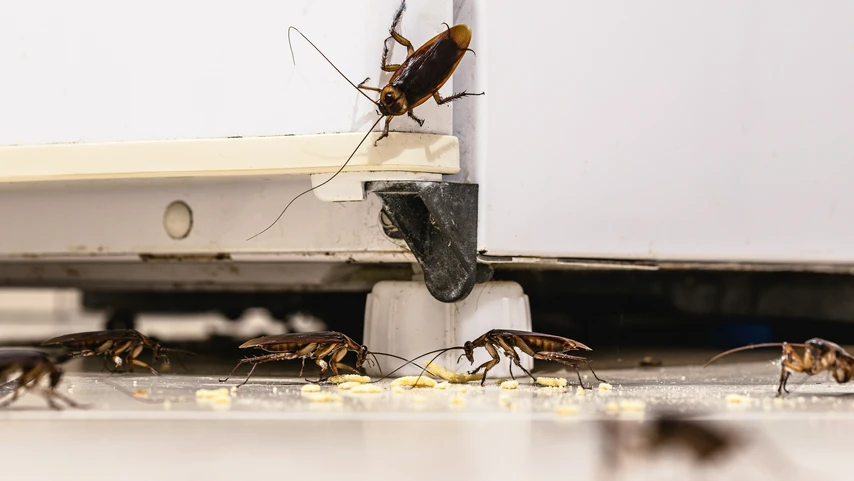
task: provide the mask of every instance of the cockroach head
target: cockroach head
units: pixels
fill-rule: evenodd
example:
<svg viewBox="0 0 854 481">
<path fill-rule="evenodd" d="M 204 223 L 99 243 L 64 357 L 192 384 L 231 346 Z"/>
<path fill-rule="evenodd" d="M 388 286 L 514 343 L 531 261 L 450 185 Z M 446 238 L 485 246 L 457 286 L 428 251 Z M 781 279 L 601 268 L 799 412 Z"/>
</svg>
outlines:
<svg viewBox="0 0 854 481">
<path fill-rule="evenodd" d="M 474 362 L 474 358 L 473 353 L 474 349 L 473 345 L 471 341 L 466 341 L 464 345 L 464 354 L 463 354 L 468 360 L 472 365 Z"/>
<path fill-rule="evenodd" d="M 381 90 L 379 100 L 377 104 L 382 115 L 387 116 L 389 115 L 396 116 L 405 114 L 408 110 L 408 103 L 405 96 L 402 91 L 395 87 L 390 85 L 388 85 Z"/>
<path fill-rule="evenodd" d="M 366 360 L 370 363 L 370 361 L 367 356 L 369 352 L 367 347 L 365 345 L 361 345 L 357 352 L 356 368 L 361 369 Z"/>
</svg>

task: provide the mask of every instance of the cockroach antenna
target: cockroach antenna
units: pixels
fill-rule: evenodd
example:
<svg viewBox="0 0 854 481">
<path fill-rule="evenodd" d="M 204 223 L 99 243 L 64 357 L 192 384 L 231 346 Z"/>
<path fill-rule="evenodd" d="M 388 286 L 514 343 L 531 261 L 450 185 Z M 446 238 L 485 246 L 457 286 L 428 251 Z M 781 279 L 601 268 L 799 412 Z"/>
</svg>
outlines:
<svg viewBox="0 0 854 481">
<path fill-rule="evenodd" d="M 383 118 L 381 114 L 376 121 L 371 127 L 341 167 L 329 178 L 316 186 L 314 186 L 294 197 L 286 206 L 272 223 L 263 230 L 247 239 L 247 241 L 254 239 L 264 233 L 275 225 L 282 217 L 290 206 L 300 197 L 316 189 L 321 187 L 329 182 L 343 171 L 355 155 L 358 150 L 371 134 Z M 288 40 L 290 51 L 292 55 L 292 60 L 295 65 L 295 59 L 290 36 L 292 30 L 296 31 L 351 85 L 363 96 L 373 104 L 376 103 L 338 69 L 331 60 L 322 53 L 323 52 L 301 32 L 296 27 L 290 26 L 288 30 Z"/>
<path fill-rule="evenodd" d="M 767 347 L 781 347 L 785 344 L 795 347 L 803 347 L 806 345 L 802 343 L 793 343 L 775 342 L 773 343 L 765 343 L 755 344 L 734 348 L 719 354 L 710 359 L 703 367 L 704 368 L 721 358 L 730 354 L 737 352 Z"/>
</svg>

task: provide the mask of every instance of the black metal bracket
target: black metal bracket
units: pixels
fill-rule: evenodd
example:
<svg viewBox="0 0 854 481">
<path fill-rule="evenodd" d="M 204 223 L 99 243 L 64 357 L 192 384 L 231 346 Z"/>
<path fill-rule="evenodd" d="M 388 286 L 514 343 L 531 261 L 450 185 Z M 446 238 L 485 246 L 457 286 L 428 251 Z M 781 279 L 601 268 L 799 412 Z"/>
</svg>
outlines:
<svg viewBox="0 0 854 481">
<path fill-rule="evenodd" d="M 383 203 L 383 212 L 397 229 L 422 268 L 428 290 L 437 300 L 448 303 L 455 302 L 467 298 L 476 283 L 488 281 L 492 275 L 491 266 L 477 263 L 478 184 L 431 181 L 373 181 L 365 183 L 365 191 L 375 193 Z"/>
</svg>

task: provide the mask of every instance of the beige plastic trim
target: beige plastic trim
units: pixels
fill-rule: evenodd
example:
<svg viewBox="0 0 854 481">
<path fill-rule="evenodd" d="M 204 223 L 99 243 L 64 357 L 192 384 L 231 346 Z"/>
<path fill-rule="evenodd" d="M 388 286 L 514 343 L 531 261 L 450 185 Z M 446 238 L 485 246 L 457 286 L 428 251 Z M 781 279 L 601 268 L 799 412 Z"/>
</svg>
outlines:
<svg viewBox="0 0 854 481">
<path fill-rule="evenodd" d="M 334 173 L 340 168 L 365 134 L 351 133 L 285 136 L 96 143 L 83 143 L 11 146 L 0 147 L 0 182 L 22 182 L 97 179 L 220 176 L 238 176 L 295 175 Z M 375 147 L 372 142 L 381 134 L 375 131 L 362 145 L 344 170 L 350 172 L 387 171 L 445 174 L 459 173 L 459 142 L 455 136 L 412 133 L 391 133 Z"/>
</svg>

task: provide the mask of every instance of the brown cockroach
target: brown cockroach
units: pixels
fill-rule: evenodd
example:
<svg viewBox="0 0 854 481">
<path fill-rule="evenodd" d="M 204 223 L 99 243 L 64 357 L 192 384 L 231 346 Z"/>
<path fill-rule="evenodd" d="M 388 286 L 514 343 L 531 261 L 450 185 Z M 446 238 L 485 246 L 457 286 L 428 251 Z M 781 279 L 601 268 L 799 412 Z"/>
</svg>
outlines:
<svg viewBox="0 0 854 481">
<path fill-rule="evenodd" d="M 382 134 L 374 141 L 374 147 L 382 139 L 388 136 L 390 123 L 393 118 L 405 114 L 421 126 L 425 122 L 414 114 L 413 110 L 431 98 L 441 105 L 469 96 L 485 95 L 485 92 L 477 93 L 459 92 L 444 98 L 438 93 L 452 75 L 467 51 L 473 51 L 468 48 L 472 37 L 472 31 L 468 25 L 460 24 L 451 27 L 444 23 L 446 30 L 436 35 L 416 50 L 410 41 L 397 32 L 406 6 L 403 0 L 395 14 L 389 30 L 390 36 L 385 39 L 381 62 L 381 70 L 393 73 L 386 86 L 381 88 L 364 85 L 371 79 L 369 77 L 357 85 L 348 79 L 317 46 L 295 27 L 290 26 L 288 30 L 288 39 L 293 62 L 295 62 L 290 36 L 291 30 L 296 31 L 349 83 L 377 107 L 378 118 L 338 171 L 325 181 L 299 194 L 290 201 L 272 224 L 248 240 L 264 233 L 276 223 L 295 200 L 329 182 L 345 168 L 358 150 L 382 119 L 386 119 Z M 400 64 L 388 64 L 389 47 L 387 42 L 392 39 L 407 49 L 407 58 Z M 379 100 L 374 100 L 362 90 L 379 92 Z"/>
<path fill-rule="evenodd" d="M 0 384 L 5 383 L 13 373 L 20 372 L 16 380 L 12 380 L 15 384 L 9 399 L 0 402 L 0 408 L 6 407 L 18 399 L 24 391 L 32 391 L 37 389 L 46 399 L 52 409 L 61 409 L 54 399 L 60 399 L 70 406 L 78 408 L 84 407 L 60 393 L 56 389 L 64 373 L 61 365 L 71 357 L 65 355 L 55 359 L 41 350 L 30 348 L 0 348 Z M 38 389 L 38 383 L 46 377 L 50 380 L 47 389 Z"/>
<path fill-rule="evenodd" d="M 586 358 L 567 354 L 568 351 L 581 349 L 592 351 L 589 347 L 577 341 L 563 337 L 527 331 L 500 329 L 493 329 L 472 341 L 468 341 L 462 346 L 441 349 L 423 354 L 415 359 L 434 353 L 438 353 L 433 359 L 450 350 L 465 350 L 458 360 L 465 356 L 472 365 L 474 361 L 473 352 L 475 348 L 483 347 L 492 358 L 468 373 L 473 375 L 483 369 L 483 377 L 481 381 L 481 386 L 485 383 L 487 372 L 500 362 L 498 347 L 502 349 L 506 357 L 510 359 L 532 379 L 536 381 L 535 377 L 521 365 L 521 361 L 516 348 L 535 359 L 557 362 L 573 367 L 578 377 L 580 385 L 585 389 L 578 368 L 579 361 L 585 363 L 598 381 L 605 382 L 596 375 Z M 510 375 L 515 380 L 510 364 Z M 422 374 L 427 368 L 422 368 Z"/>
<path fill-rule="evenodd" d="M 783 391 L 789 393 L 785 386 L 790 376 L 793 372 L 803 373 L 809 376 L 817 375 L 822 372 L 829 371 L 836 382 L 841 384 L 849 382 L 854 376 L 854 357 L 837 344 L 820 338 L 812 338 L 803 343 L 767 343 L 744 346 L 732 349 L 717 355 L 708 361 L 704 366 L 705 367 L 724 356 L 741 351 L 764 347 L 782 347 L 780 379 L 777 390 L 777 396 L 782 396 Z M 798 354 L 794 347 L 804 347 L 803 357 Z"/>
<path fill-rule="evenodd" d="M 127 364 L 129 372 L 133 372 L 134 365 L 148 369 L 157 376 L 157 371 L 148 364 L 138 359 L 144 348 L 152 349 L 152 364 L 161 360 L 168 365 L 170 361 L 164 353 L 169 352 L 189 354 L 193 352 L 183 350 L 166 348 L 138 331 L 131 329 L 83 332 L 71 334 L 55 337 L 42 343 L 42 346 L 56 346 L 66 348 L 69 352 L 69 357 L 85 357 L 105 355 L 105 364 L 107 359 L 112 360 L 118 370 L 123 364 Z M 124 362 L 120 355 L 126 354 Z M 115 371 L 107 365 L 109 371 Z"/>
<path fill-rule="evenodd" d="M 250 340 L 243 343 L 239 348 L 256 348 L 272 353 L 243 359 L 234 367 L 229 376 L 218 381 L 226 382 L 240 366 L 246 363 L 251 363 L 252 367 L 247 377 L 238 387 L 247 383 L 256 368 L 260 364 L 273 361 L 301 359 L 302 363 L 299 375 L 301 378 L 306 359 L 314 360 L 321 370 L 319 380 L 309 382 L 321 382 L 328 368 L 334 375 L 338 375 L 338 368 L 342 367 L 357 373 L 366 360 L 371 363 L 367 355 L 374 357 L 375 362 L 377 354 L 399 359 L 408 363 L 409 361 L 401 357 L 386 353 L 372 352 L 364 345 L 358 343 L 342 333 L 333 331 L 316 331 L 318 332 L 296 333 L 266 336 Z M 356 369 L 340 362 L 349 351 L 356 352 Z"/>
</svg>

